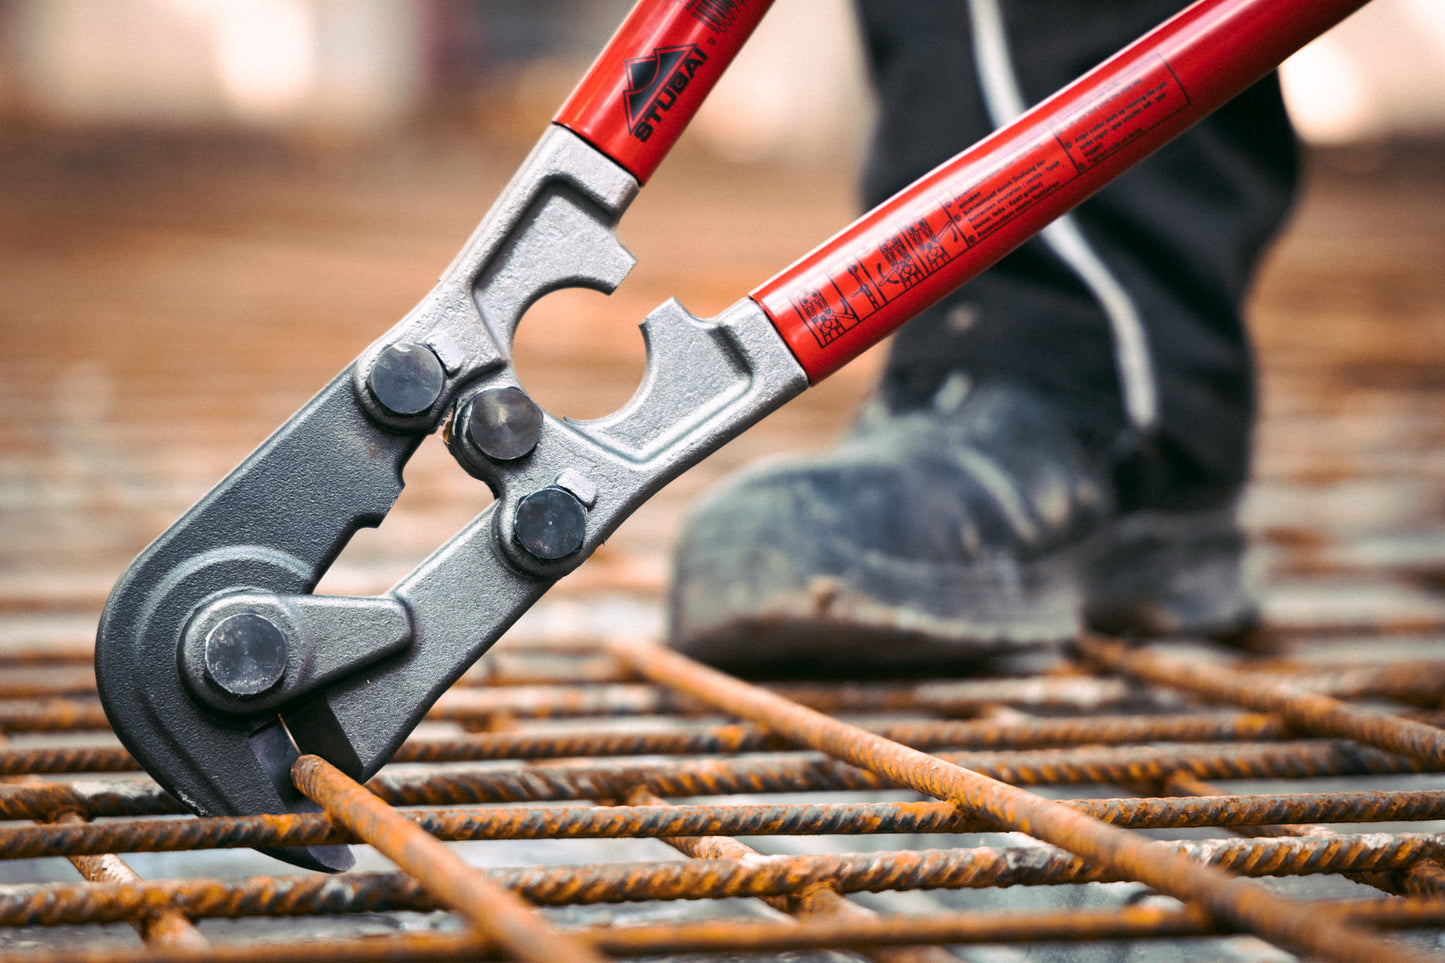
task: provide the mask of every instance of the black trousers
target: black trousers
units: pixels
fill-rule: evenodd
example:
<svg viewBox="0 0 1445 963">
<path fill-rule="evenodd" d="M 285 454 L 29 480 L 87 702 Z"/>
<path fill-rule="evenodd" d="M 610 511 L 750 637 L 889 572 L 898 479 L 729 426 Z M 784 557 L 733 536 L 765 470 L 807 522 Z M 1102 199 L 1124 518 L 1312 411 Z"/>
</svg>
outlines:
<svg viewBox="0 0 1445 963">
<path fill-rule="evenodd" d="M 1110 185 L 1071 214 L 1070 238 L 1036 238 L 901 331 L 893 343 L 880 394 L 900 411 L 928 404 L 942 386 L 960 373 L 972 380 L 1009 379 L 1055 398 L 1089 443 L 1115 460 L 1121 500 L 1127 507 L 1195 507 L 1231 499 L 1248 475 L 1256 393 L 1252 358 L 1241 307 L 1265 246 L 1280 226 L 1296 190 L 1297 149 L 1274 77 L 1249 90 Z M 1011 94 L 1025 105 L 1036 103 L 1183 7 L 1178 0 L 857 0 L 880 111 L 864 180 L 865 202 L 874 205 L 994 129 Z"/>
</svg>

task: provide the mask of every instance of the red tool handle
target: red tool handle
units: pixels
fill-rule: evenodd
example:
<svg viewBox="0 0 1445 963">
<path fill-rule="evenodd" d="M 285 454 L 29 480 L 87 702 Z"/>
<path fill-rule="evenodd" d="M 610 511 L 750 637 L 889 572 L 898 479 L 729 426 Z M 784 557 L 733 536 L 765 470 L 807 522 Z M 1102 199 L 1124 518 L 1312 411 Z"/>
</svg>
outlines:
<svg viewBox="0 0 1445 963">
<path fill-rule="evenodd" d="M 553 120 L 591 143 L 643 183 L 651 176 L 762 17 L 773 0 L 643 0 L 637 4 Z"/>
<path fill-rule="evenodd" d="M 752 292 L 815 383 L 827 376 L 957 287 L 978 274 L 1160 146 L 1269 72 L 1290 54 L 1364 4 L 1368 0 L 1200 0 L 1006 127 L 920 179 Z"/>
</svg>

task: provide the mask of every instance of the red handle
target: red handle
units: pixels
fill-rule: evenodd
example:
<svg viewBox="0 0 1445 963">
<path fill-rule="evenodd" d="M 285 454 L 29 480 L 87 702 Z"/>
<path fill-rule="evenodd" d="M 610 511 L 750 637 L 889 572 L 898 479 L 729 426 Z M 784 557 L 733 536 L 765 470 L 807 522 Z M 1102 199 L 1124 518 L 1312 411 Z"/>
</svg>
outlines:
<svg viewBox="0 0 1445 963">
<path fill-rule="evenodd" d="M 957 287 L 978 274 L 1161 145 L 1268 73 L 1290 54 L 1364 4 L 1368 0 L 1200 0 L 1009 125 L 933 171 L 752 292 L 815 383 L 825 377 Z"/>
<path fill-rule="evenodd" d="M 658 166 L 769 7 L 773 0 L 640 0 L 553 120 L 577 133 L 645 183 Z"/>
</svg>

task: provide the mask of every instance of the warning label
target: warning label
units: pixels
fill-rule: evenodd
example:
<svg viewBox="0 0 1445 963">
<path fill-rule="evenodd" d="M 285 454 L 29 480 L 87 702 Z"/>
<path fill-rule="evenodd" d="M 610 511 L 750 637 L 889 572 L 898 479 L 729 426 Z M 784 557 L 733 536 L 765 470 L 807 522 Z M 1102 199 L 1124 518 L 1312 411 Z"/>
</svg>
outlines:
<svg viewBox="0 0 1445 963">
<path fill-rule="evenodd" d="M 1189 98 L 1167 63 L 1156 55 L 1050 126 L 1046 134 L 972 180 L 965 192 L 939 197 L 936 206 L 856 259 L 825 271 L 790 299 L 794 310 L 822 348 L 865 320 L 903 292 L 920 283 L 970 247 L 1060 189 L 1092 167 L 1187 106 Z"/>
<path fill-rule="evenodd" d="M 1155 56 L 1142 70 L 1107 87 L 1102 97 L 1092 102 L 1064 124 L 1054 129 L 1059 142 L 1081 171 L 1125 146 L 1189 104 L 1189 99 L 1174 73 L 1163 59 Z"/>
<path fill-rule="evenodd" d="M 1058 143 L 1049 141 L 1026 153 L 1011 159 L 983 179 L 980 187 L 963 195 L 945 200 L 942 209 L 958 227 L 965 243 L 972 244 L 1026 210 L 1036 201 L 1050 194 L 1078 175 L 1078 168 Z"/>
</svg>

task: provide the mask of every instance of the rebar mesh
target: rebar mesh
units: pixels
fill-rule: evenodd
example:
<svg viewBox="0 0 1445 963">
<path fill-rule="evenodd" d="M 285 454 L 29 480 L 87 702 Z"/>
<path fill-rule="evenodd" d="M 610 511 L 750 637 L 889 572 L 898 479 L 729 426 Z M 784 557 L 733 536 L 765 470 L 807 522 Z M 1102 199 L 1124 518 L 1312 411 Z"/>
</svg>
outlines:
<svg viewBox="0 0 1445 963">
<path fill-rule="evenodd" d="M 1208 954 L 1228 934 L 1251 934 L 1292 950 L 1339 960 L 1426 958 L 1445 927 L 1445 765 L 1437 702 L 1419 681 L 1445 671 L 1385 633 L 1373 645 L 1412 656 L 1342 671 L 1356 645 L 1311 638 L 1308 659 L 1249 657 L 1196 644 L 1143 648 L 1087 637 L 1041 677 L 753 685 L 720 675 L 644 642 L 505 643 L 494 663 L 445 702 L 366 792 L 320 761 L 305 757 L 295 776 L 323 813 L 243 818 L 192 818 L 143 775 L 105 729 L 95 701 L 62 658 L 0 664 L 0 712 L 9 740 L 0 751 L 0 854 L 13 881 L 0 888 L 0 926 L 34 944 L 29 960 L 195 958 L 447 959 L 483 955 L 536 959 L 843 952 L 873 959 L 967 958 L 972 944 L 1034 944 L 1077 955 L 1124 942 L 1138 952 Z M 335 877 L 297 873 L 243 848 L 342 843 L 374 846 L 401 869 L 364 855 L 359 871 Z M 35 881 L 57 857 L 74 861 L 86 881 Z M 516 860 L 519 845 L 542 846 L 537 861 Z M 903 910 L 870 894 L 917 897 Z"/>
</svg>

